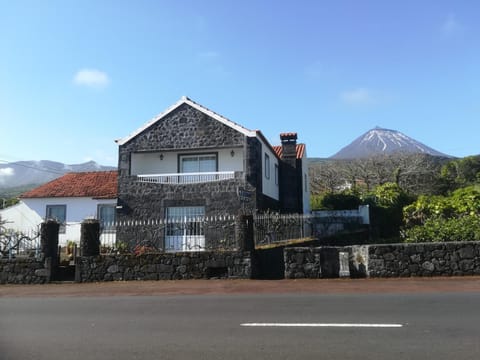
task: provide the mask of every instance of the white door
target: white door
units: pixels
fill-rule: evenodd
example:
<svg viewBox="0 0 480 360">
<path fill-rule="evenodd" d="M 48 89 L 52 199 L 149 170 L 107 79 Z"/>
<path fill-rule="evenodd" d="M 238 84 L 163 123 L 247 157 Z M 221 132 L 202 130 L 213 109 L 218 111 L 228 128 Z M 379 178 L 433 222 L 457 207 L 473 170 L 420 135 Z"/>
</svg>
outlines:
<svg viewBox="0 0 480 360">
<path fill-rule="evenodd" d="M 173 252 L 182 251 L 205 251 L 205 239 L 203 223 L 205 212 L 205 208 L 201 206 L 197 207 L 171 207 L 167 208 L 166 217 L 167 226 L 165 240 L 165 250 Z"/>
</svg>

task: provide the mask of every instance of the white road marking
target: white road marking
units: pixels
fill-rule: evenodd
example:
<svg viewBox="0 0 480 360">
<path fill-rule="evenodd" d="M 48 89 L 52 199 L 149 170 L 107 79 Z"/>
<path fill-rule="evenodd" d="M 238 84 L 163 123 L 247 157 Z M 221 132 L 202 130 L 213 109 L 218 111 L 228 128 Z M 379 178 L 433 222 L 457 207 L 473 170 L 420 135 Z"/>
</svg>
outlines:
<svg viewBox="0 0 480 360">
<path fill-rule="evenodd" d="M 378 324 L 356 323 L 242 323 L 241 326 L 248 327 L 324 327 L 357 328 L 400 328 L 404 326 L 401 324 Z"/>
</svg>

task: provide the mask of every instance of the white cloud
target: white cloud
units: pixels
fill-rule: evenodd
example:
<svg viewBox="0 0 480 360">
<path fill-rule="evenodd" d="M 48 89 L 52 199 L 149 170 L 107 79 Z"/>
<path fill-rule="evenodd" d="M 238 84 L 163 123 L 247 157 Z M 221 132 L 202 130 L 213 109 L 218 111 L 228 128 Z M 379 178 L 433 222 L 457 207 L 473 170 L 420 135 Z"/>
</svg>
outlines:
<svg viewBox="0 0 480 360">
<path fill-rule="evenodd" d="M 16 173 L 15 172 L 13 168 L 2 168 L 4 169 L 0 169 L 0 184 L 5 183 L 7 177 L 12 176 Z"/>
<path fill-rule="evenodd" d="M 14 174 L 14 169 L 12 168 L 2 168 L 4 169 L 0 169 L 0 175 L 1 177 L 8 176 L 13 176 Z"/>
<path fill-rule="evenodd" d="M 95 88 L 104 88 L 108 86 L 110 82 L 108 75 L 104 72 L 94 69 L 80 69 L 75 75 L 73 81 L 75 85 L 85 86 Z"/>
<path fill-rule="evenodd" d="M 447 18 L 444 21 L 441 28 L 442 33 L 446 36 L 449 37 L 453 36 L 461 32 L 462 32 L 463 28 L 462 24 L 459 22 L 454 14 L 448 14 Z"/>
<path fill-rule="evenodd" d="M 340 95 L 341 100 L 345 103 L 351 105 L 367 105 L 376 104 L 378 101 L 377 96 L 374 95 L 370 89 L 364 88 L 356 88 L 358 89 L 349 90 L 342 92 Z"/>
</svg>

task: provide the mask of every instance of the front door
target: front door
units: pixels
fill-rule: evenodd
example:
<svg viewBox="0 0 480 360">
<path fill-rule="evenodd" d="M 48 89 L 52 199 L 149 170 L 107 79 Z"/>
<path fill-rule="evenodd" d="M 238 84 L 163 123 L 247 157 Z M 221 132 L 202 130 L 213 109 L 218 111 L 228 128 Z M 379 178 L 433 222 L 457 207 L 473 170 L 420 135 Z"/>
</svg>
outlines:
<svg viewBox="0 0 480 360">
<path fill-rule="evenodd" d="M 205 209 L 203 206 L 194 206 L 190 207 L 171 207 L 167 208 L 166 216 L 167 228 L 165 240 L 165 250 L 173 252 L 182 251 L 201 251 L 205 250 L 205 239 L 203 223 L 204 223 Z"/>
</svg>

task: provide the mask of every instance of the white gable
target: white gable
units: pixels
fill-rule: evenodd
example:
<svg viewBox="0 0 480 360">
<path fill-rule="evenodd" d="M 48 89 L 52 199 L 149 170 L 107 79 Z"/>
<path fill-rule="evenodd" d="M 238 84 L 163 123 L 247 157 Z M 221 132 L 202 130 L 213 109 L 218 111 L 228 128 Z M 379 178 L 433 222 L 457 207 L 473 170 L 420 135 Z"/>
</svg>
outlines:
<svg viewBox="0 0 480 360">
<path fill-rule="evenodd" d="M 187 97 L 183 96 L 180 100 L 158 115 L 145 124 L 145 125 L 138 129 L 128 136 L 122 139 L 116 140 L 119 145 L 123 145 L 159 121 L 183 104 L 187 104 L 190 106 L 229 127 L 249 137 L 255 137 L 257 133 L 256 131 L 249 130 L 234 122 L 212 111 L 193 101 Z"/>
</svg>

